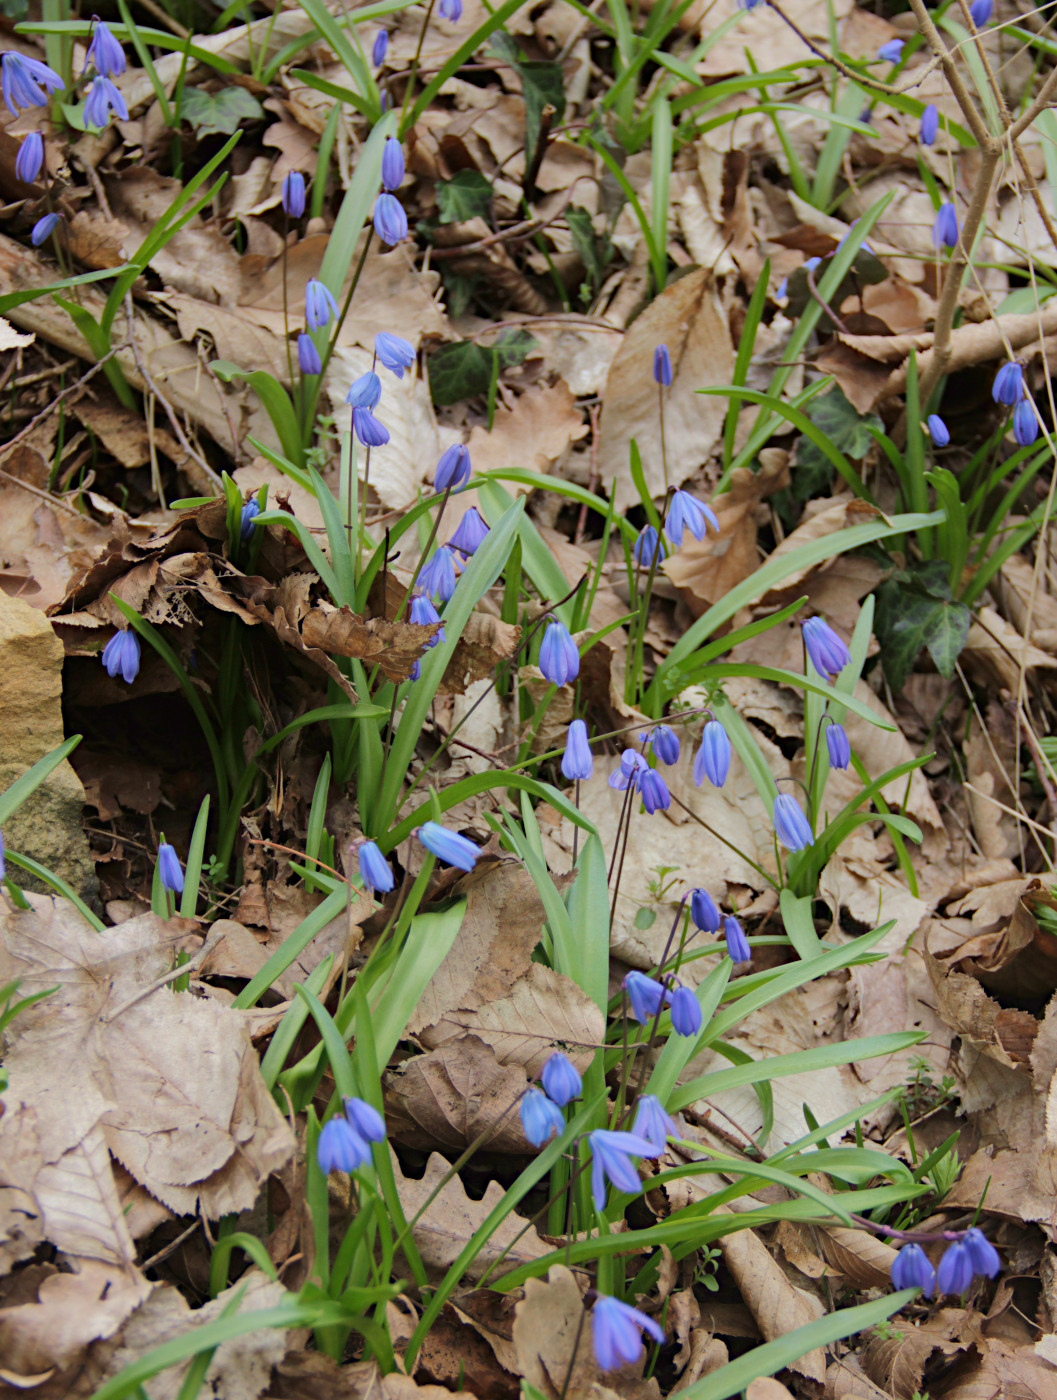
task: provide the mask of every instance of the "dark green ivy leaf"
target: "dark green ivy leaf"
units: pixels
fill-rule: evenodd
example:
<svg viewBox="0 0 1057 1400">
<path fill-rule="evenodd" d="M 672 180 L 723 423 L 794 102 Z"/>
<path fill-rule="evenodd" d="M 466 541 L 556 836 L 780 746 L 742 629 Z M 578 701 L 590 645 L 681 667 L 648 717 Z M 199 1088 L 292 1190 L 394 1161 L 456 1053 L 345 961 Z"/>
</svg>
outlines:
<svg viewBox="0 0 1057 1400">
<path fill-rule="evenodd" d="M 431 393 L 435 406 L 445 406 L 471 397 L 487 395 L 494 375 L 503 369 L 522 362 L 537 342 L 526 332 L 517 331 L 499 337 L 495 346 L 483 346 L 473 341 L 463 341 L 442 346 L 429 359 L 429 370 Z"/>
<path fill-rule="evenodd" d="M 441 223 L 446 224 L 465 221 L 486 214 L 491 203 L 493 192 L 491 184 L 480 171 L 468 169 L 458 171 L 451 180 L 437 182 L 436 191 Z"/>
<path fill-rule="evenodd" d="M 545 106 L 550 105 L 555 109 L 553 125 L 560 123 L 564 115 L 565 101 L 563 74 L 560 64 L 543 60 L 528 60 L 523 57 L 515 40 L 504 32 L 493 36 L 490 49 L 511 66 L 521 79 L 526 109 L 526 162 L 531 165 L 540 133 L 542 112 Z"/>
<path fill-rule="evenodd" d="M 894 692 L 901 690 L 922 648 L 926 648 L 940 673 L 949 679 L 966 640 L 971 622 L 971 611 L 966 605 L 926 590 L 934 583 L 933 572 L 925 564 L 921 580 L 913 573 L 903 572 L 885 581 L 878 590 L 875 632 L 880 645 L 884 672 Z"/>
<path fill-rule="evenodd" d="M 211 95 L 199 88 L 189 87 L 184 89 L 181 102 L 181 117 L 191 125 L 199 137 L 214 134 L 232 135 L 242 121 L 264 119 L 265 113 L 260 103 L 242 87 L 233 85 Z"/>
<path fill-rule="evenodd" d="M 860 415 L 837 386 L 810 401 L 803 411 L 843 454 L 854 461 L 862 460 L 873 443 L 870 428 L 883 431 L 883 423 L 877 415 Z M 816 445 L 805 437 L 797 441 L 795 466 L 792 477 L 793 495 L 802 502 L 828 490 L 833 474 L 832 464 Z"/>
<path fill-rule="evenodd" d="M 971 622 L 971 612 L 968 606 L 960 602 L 935 600 L 926 629 L 924 640 L 927 649 L 937 669 L 947 680 L 953 676 L 955 664 L 966 642 Z"/>
</svg>

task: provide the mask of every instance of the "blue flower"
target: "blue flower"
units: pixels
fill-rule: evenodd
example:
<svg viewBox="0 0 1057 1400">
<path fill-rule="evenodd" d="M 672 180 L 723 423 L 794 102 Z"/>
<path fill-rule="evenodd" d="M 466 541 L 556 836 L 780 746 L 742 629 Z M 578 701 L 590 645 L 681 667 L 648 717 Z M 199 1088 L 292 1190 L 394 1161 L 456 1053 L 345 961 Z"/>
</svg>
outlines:
<svg viewBox="0 0 1057 1400">
<path fill-rule="evenodd" d="M 565 1129 L 565 1120 L 560 1108 L 540 1089 L 530 1088 L 524 1094 L 520 1102 L 520 1111 L 523 1129 L 527 1139 L 535 1147 L 541 1147 L 554 1133 L 559 1134 Z"/>
<path fill-rule="evenodd" d="M 476 507 L 471 507 L 464 513 L 456 530 L 448 541 L 449 547 L 467 559 L 475 553 L 488 534 L 488 527 Z"/>
<path fill-rule="evenodd" d="M 381 28 L 375 38 L 372 49 L 372 63 L 375 68 L 380 68 L 386 58 L 389 42 L 388 32 L 385 28 Z"/>
<path fill-rule="evenodd" d="M 303 215 L 305 207 L 305 180 L 300 171 L 289 171 L 281 183 L 281 200 L 282 208 L 288 216 L 294 219 L 298 219 Z"/>
<path fill-rule="evenodd" d="M 983 28 L 991 18 L 993 11 L 993 0 L 973 0 L 969 7 L 974 26 L 978 29 Z"/>
<path fill-rule="evenodd" d="M 924 145 L 931 147 L 938 133 L 939 123 L 939 116 L 938 109 L 935 104 L 928 104 L 922 114 L 919 127 L 919 141 Z"/>
<path fill-rule="evenodd" d="M 317 1142 L 317 1162 L 324 1176 L 335 1170 L 350 1173 L 371 1161 L 371 1151 L 368 1143 L 358 1134 L 344 1116 L 331 1118 L 324 1126 Z"/>
<path fill-rule="evenodd" d="M 667 766 L 673 766 L 678 762 L 680 751 L 680 741 L 669 725 L 662 724 L 656 726 L 647 733 L 646 741 L 658 759 Z"/>
<path fill-rule="evenodd" d="M 454 593 L 456 584 L 454 557 L 448 546 L 442 545 L 435 552 L 429 561 L 421 568 L 418 579 L 418 585 L 426 595 L 439 597 L 442 602 L 447 602 Z"/>
<path fill-rule="evenodd" d="M 996 374 L 992 389 L 993 401 L 1012 407 L 1024 396 L 1023 369 L 1017 362 L 1009 362 L 1002 366 Z"/>
<path fill-rule="evenodd" d="M 157 866 L 159 876 L 162 886 L 167 890 L 180 895 L 184 889 L 184 874 L 175 850 L 172 845 L 162 841 L 158 846 L 157 859 Z"/>
<path fill-rule="evenodd" d="M 662 1005 L 671 1000 L 671 994 L 663 984 L 641 972 L 633 970 L 626 974 L 623 983 L 634 1018 L 641 1024 L 645 1025 L 656 1016 Z"/>
<path fill-rule="evenodd" d="M 775 295 L 776 302 L 783 302 L 787 299 L 788 293 L 788 277 L 784 277 L 778 285 Z"/>
<path fill-rule="evenodd" d="M 306 288 L 305 300 L 306 308 L 306 322 L 311 332 L 316 332 L 328 324 L 332 316 L 338 318 L 338 309 L 333 296 L 328 288 L 319 279 L 309 279 Z"/>
<path fill-rule="evenodd" d="M 1001 1271 L 1001 1260 L 998 1252 L 978 1227 L 971 1227 L 964 1236 L 964 1244 L 969 1254 L 974 1274 L 993 1278 Z"/>
<path fill-rule="evenodd" d="M 750 12 L 762 4 L 766 3 L 766 0 L 738 0 L 738 8 L 744 9 L 746 12 Z"/>
<path fill-rule="evenodd" d="M 891 63 L 897 63 L 900 59 L 904 45 L 904 41 L 896 38 L 889 41 L 880 47 L 877 56 L 879 60 Z"/>
<path fill-rule="evenodd" d="M 593 772 L 593 760 L 586 723 L 583 719 L 575 719 L 568 725 L 567 740 L 561 763 L 561 772 L 568 781 L 580 781 L 590 779 Z"/>
<path fill-rule="evenodd" d="M 480 852 L 478 847 L 466 837 L 449 831 L 435 821 L 427 821 L 416 831 L 419 840 L 426 849 L 443 862 L 467 872 L 473 869 Z"/>
<path fill-rule="evenodd" d="M 695 994 L 689 987 L 681 986 L 672 993 L 670 1004 L 670 1011 L 672 1026 L 676 1033 L 682 1036 L 694 1036 L 700 1031 L 702 1024 L 702 1010 Z"/>
<path fill-rule="evenodd" d="M 664 779 L 656 770 L 647 767 L 638 772 L 637 784 L 639 793 L 647 814 L 651 815 L 658 810 L 669 810 L 671 803 L 670 794 Z"/>
<path fill-rule="evenodd" d="M 582 1079 L 575 1067 L 563 1053 L 559 1051 L 552 1054 L 544 1065 L 541 1076 L 541 1080 L 545 1093 L 552 1102 L 561 1108 L 580 1096 L 582 1091 Z"/>
<path fill-rule="evenodd" d="M 52 235 L 60 220 L 60 215 L 53 212 L 45 215 L 35 223 L 30 235 L 31 242 L 34 247 L 39 247 Z"/>
<path fill-rule="evenodd" d="M 399 379 L 403 378 L 404 370 L 414 365 L 416 356 L 415 350 L 411 343 L 402 337 L 390 333 L 380 332 L 375 337 L 375 353 L 379 362 Z"/>
<path fill-rule="evenodd" d="M 693 780 L 698 787 L 706 776 L 714 786 L 721 788 L 724 784 L 729 773 L 732 751 L 729 738 L 721 722 L 712 718 L 704 726 L 701 745 L 693 763 Z"/>
<path fill-rule="evenodd" d="M 850 743 L 847 735 L 842 725 L 832 722 L 826 726 L 826 741 L 830 764 L 835 769 L 844 770 L 849 767 L 851 758 Z"/>
<path fill-rule="evenodd" d="M 470 456 L 466 445 L 458 442 L 446 449 L 439 460 L 435 471 L 434 486 L 436 492 L 441 493 L 450 489 L 454 490 L 462 486 L 469 480 L 472 469 Z"/>
<path fill-rule="evenodd" d="M 141 658 L 141 644 L 137 633 L 131 629 L 117 632 L 107 643 L 103 650 L 101 659 L 110 677 L 114 678 L 119 672 L 127 684 L 132 684 L 140 668 Z"/>
<path fill-rule="evenodd" d="M 539 656 L 539 668 L 545 679 L 552 684 L 560 686 L 575 680 L 579 674 L 580 660 L 579 651 L 568 630 L 559 620 L 551 617 L 548 621 Z"/>
<path fill-rule="evenodd" d="M 47 105 L 50 93 L 66 89 L 63 80 L 46 64 L 36 59 L 10 51 L 0 56 L 0 88 L 4 100 L 12 115 L 17 116 L 21 107 Z"/>
<path fill-rule="evenodd" d="M 598 1212 L 605 1208 L 607 1181 L 621 1191 L 631 1194 L 638 1192 L 641 1184 L 637 1169 L 632 1163 L 631 1157 L 655 1157 L 663 1151 L 644 1138 L 629 1132 L 598 1129 L 587 1135 L 592 1156 L 591 1179 L 594 1204 Z"/>
<path fill-rule="evenodd" d="M 959 227 L 957 213 L 954 204 L 948 201 L 943 203 L 937 213 L 932 232 L 932 239 L 934 246 L 938 249 L 942 247 L 953 248 L 957 246 L 959 234 Z"/>
<path fill-rule="evenodd" d="M 795 852 L 805 849 L 813 843 L 813 834 L 805 816 L 793 795 L 779 793 L 775 799 L 773 810 L 773 821 L 775 832 L 780 842 L 791 851 Z"/>
<path fill-rule="evenodd" d="M 357 852 L 359 872 L 365 887 L 375 892 L 387 893 L 394 888 L 394 877 L 390 866 L 375 842 L 367 840 L 359 845 Z"/>
<path fill-rule="evenodd" d="M 345 1116 L 347 1121 L 359 1137 L 368 1142 L 379 1143 L 385 1140 L 386 1131 L 383 1117 L 371 1104 L 359 1097 L 347 1096 L 343 1102 Z"/>
<path fill-rule="evenodd" d="M 102 129 L 107 125 L 111 110 L 120 120 L 127 120 L 129 114 L 124 98 L 111 79 L 103 76 L 96 76 L 92 81 L 89 92 L 84 104 L 83 117 L 86 126 Z"/>
<path fill-rule="evenodd" d="M 372 410 L 378 405 L 381 395 L 381 383 L 377 374 L 369 370 L 357 378 L 352 385 L 346 396 L 346 403 L 355 408 L 362 408 Z"/>
<path fill-rule="evenodd" d="M 383 188 L 387 191 L 394 191 L 398 189 L 404 178 L 405 170 L 404 158 L 400 141 L 395 137 L 390 136 L 386 139 L 383 149 L 381 164 L 381 177 Z"/>
<path fill-rule="evenodd" d="M 255 497 L 243 505 L 240 516 L 240 540 L 247 543 L 253 536 L 255 532 L 254 520 L 260 514 L 261 508 L 259 500 Z"/>
<path fill-rule="evenodd" d="M 685 530 L 689 530 L 694 539 L 701 540 L 705 537 L 709 524 L 718 534 L 719 530 L 718 520 L 710 507 L 699 501 L 688 492 L 677 489 L 674 493 L 665 521 L 665 531 L 676 547 L 681 546 Z"/>
<path fill-rule="evenodd" d="M 705 889 L 699 887 L 694 889 L 691 894 L 691 920 L 697 929 L 713 934 L 718 932 L 721 922 L 721 917 L 717 906 L 711 896 Z"/>
<path fill-rule="evenodd" d="M 927 421 L 928 430 L 933 443 L 939 447 L 946 447 L 950 441 L 950 433 L 943 419 L 939 415 L 933 414 L 928 416 Z"/>
<path fill-rule="evenodd" d="M 302 374 L 309 375 L 320 374 L 322 370 L 322 362 L 320 356 L 312 339 L 307 333 L 302 332 L 298 336 L 297 348 L 299 366 Z"/>
<path fill-rule="evenodd" d="M 408 224 L 406 214 L 398 199 L 392 193 L 382 192 L 376 199 L 373 220 L 375 232 L 384 244 L 395 245 L 408 237 Z"/>
<path fill-rule="evenodd" d="M 1018 402 L 1013 411 L 1013 426 L 1014 436 L 1017 444 L 1023 447 L 1031 444 L 1036 440 L 1039 430 L 1037 417 L 1031 400 L 1025 397 Z"/>
<path fill-rule="evenodd" d="M 821 617 L 813 617 L 802 624 L 802 635 L 808 658 L 818 674 L 835 680 L 851 659 L 850 652 L 841 638 Z"/>
<path fill-rule="evenodd" d="M 452 23 L 458 22 L 462 15 L 463 9 L 462 0 L 439 0 L 438 8 L 440 17 Z"/>
<path fill-rule="evenodd" d="M 926 1297 L 931 1297 L 935 1287 L 935 1272 L 931 1263 L 922 1248 L 917 1243 L 908 1243 L 901 1248 L 891 1266 L 891 1276 L 893 1285 L 896 1289 L 913 1288 L 920 1288 Z"/>
<path fill-rule="evenodd" d="M 646 761 L 637 750 L 626 749 L 622 755 L 620 765 L 609 777 L 608 784 L 614 790 L 625 791 L 632 783 L 636 783 L 638 773 L 647 767 Z"/>
<path fill-rule="evenodd" d="M 804 264 L 804 270 L 809 273 L 813 273 L 821 264 L 822 260 L 820 256 L 815 256 L 808 259 Z"/>
<path fill-rule="evenodd" d="M 0 880 L 6 879 L 6 857 L 5 846 L 2 832 L 0 832 Z"/>
<path fill-rule="evenodd" d="M 378 447 L 389 443 L 390 437 L 388 430 L 370 409 L 354 407 L 352 414 L 352 423 L 354 434 L 364 447 Z"/>
<path fill-rule="evenodd" d="M 94 19 L 92 39 L 87 54 L 86 62 L 94 65 L 98 73 L 106 77 L 111 77 L 123 74 L 126 70 L 126 58 L 122 47 L 104 22 Z"/>
<path fill-rule="evenodd" d="M 21 143 L 15 164 L 16 177 L 24 183 L 31 184 L 35 181 L 42 167 L 44 156 L 44 143 L 40 132 L 34 131 L 27 134 Z"/>
<path fill-rule="evenodd" d="M 632 1131 L 645 1139 L 656 1149 L 656 1156 L 663 1151 L 668 1135 L 677 1135 L 676 1125 L 657 1096 L 649 1094 L 638 1096 Z"/>
<path fill-rule="evenodd" d="M 667 551 L 663 541 L 660 537 L 656 528 L 651 525 L 646 525 L 641 531 L 634 545 L 632 552 L 635 563 L 641 568 L 648 569 L 657 565 L 666 557 Z"/>
<path fill-rule="evenodd" d="M 734 915 L 727 915 L 724 920 L 724 932 L 727 952 L 733 963 L 738 964 L 750 962 L 752 956 L 750 947 L 740 921 Z"/>
<path fill-rule="evenodd" d="M 663 387 L 669 387 L 673 380 L 673 370 L 669 351 L 666 344 L 662 344 L 655 347 L 653 367 L 653 376 L 657 384 Z"/>
<path fill-rule="evenodd" d="M 610 1296 L 600 1296 L 595 1303 L 592 1312 L 592 1337 L 594 1354 L 598 1367 L 604 1371 L 611 1371 L 636 1361 L 642 1356 L 644 1348 L 641 1332 L 646 1331 L 658 1343 L 664 1342 L 664 1332 L 656 1321 L 640 1311 Z M 745 0 L 747 8 L 750 0 Z"/>
<path fill-rule="evenodd" d="M 416 595 L 412 600 L 410 608 L 410 622 L 420 625 L 428 625 L 441 622 L 440 614 L 428 596 Z M 438 632 L 434 633 L 426 645 L 428 650 L 445 641 L 445 633 L 443 623 Z"/>
<path fill-rule="evenodd" d="M 939 1294 L 963 1295 L 971 1284 L 974 1270 L 970 1252 L 964 1242 L 957 1241 L 950 1244 L 944 1252 L 936 1272 L 936 1281 Z"/>
</svg>

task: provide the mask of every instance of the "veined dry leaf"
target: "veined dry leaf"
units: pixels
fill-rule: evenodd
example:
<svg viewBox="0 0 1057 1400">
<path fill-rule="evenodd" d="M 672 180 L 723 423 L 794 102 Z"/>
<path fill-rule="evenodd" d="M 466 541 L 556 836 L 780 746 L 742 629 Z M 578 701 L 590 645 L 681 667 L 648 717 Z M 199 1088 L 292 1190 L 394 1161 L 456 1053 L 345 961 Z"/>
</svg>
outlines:
<svg viewBox="0 0 1057 1400">
<path fill-rule="evenodd" d="M 773 1340 L 820 1318 L 824 1311 L 818 1300 L 796 1288 L 791 1284 L 776 1261 L 753 1230 L 746 1229 L 720 1239 L 719 1244 L 726 1265 L 766 1341 Z M 816 1348 L 789 1364 L 791 1369 L 815 1382 L 822 1383 L 826 1367 L 824 1350 Z"/>
<path fill-rule="evenodd" d="M 690 1338 L 690 1357 L 685 1371 L 672 1388 L 669 1394 L 674 1394 L 687 1389 L 703 1376 L 708 1375 L 729 1363 L 728 1348 L 724 1342 L 709 1331 L 700 1328 L 694 1330 Z"/>
<path fill-rule="evenodd" d="M 475 682 L 493 675 L 497 666 L 515 655 L 521 638 L 521 626 L 506 623 L 486 613 L 472 612 L 464 626 L 438 688 L 438 693 L 444 695 L 462 695 Z"/>
<path fill-rule="evenodd" d="M 503 1190 L 496 1181 L 491 1181 L 481 1200 L 470 1200 L 457 1174 L 442 1189 L 413 1227 L 414 1239 L 427 1270 L 434 1275 L 442 1274 L 450 1267 L 465 1245 L 502 1198 Z M 472 1280 L 479 1279 L 510 1245 L 492 1277 L 544 1256 L 551 1249 L 540 1238 L 534 1225 L 521 1233 L 527 1221 L 512 1212 L 491 1236 L 464 1276 Z M 410 1220 L 424 1204 L 450 1169 L 450 1163 L 436 1151 L 428 1159 L 423 1177 L 416 1179 L 404 1177 L 394 1152 L 391 1157 L 400 1198 L 406 1217 Z"/>
<path fill-rule="evenodd" d="M 498 407 L 490 433 L 481 427 L 475 427 L 467 444 L 476 472 L 518 466 L 545 473 L 564 455 L 572 443 L 582 439 L 588 432 L 583 413 L 568 385 L 560 377 L 552 386 L 531 385 L 515 402 L 513 408 Z"/>
<path fill-rule="evenodd" d="M 912 1323 L 901 1320 L 898 1328 L 870 1336 L 862 1355 L 862 1362 L 868 1377 L 889 1394 L 901 1400 L 908 1400 L 921 1389 L 926 1365 L 933 1353 L 939 1350 L 946 1359 L 964 1351 L 967 1344 L 957 1339 L 969 1317 L 963 1309 L 944 1308 L 922 1322 Z"/>
<path fill-rule="evenodd" d="M 615 508 L 621 513 L 639 500 L 629 469 L 629 441 L 635 437 L 641 455 L 647 488 L 654 497 L 664 493 L 666 482 L 660 447 L 657 386 L 652 375 L 654 350 L 661 342 L 668 345 L 674 373 L 672 386 L 664 392 L 664 415 L 668 478 L 673 486 L 681 484 L 706 462 L 722 428 L 727 409 L 727 400 L 697 393 L 702 386 L 729 384 L 733 366 L 733 350 L 728 329 L 710 271 L 697 270 L 678 280 L 657 297 L 632 323 L 608 372 L 599 436 L 598 467 L 602 482 L 616 481 Z"/>
<path fill-rule="evenodd" d="M 1014 693 L 1018 690 L 1021 672 L 1057 667 L 1057 659 L 1024 639 L 1015 628 L 990 607 L 985 606 L 979 610 L 970 628 L 961 660 L 970 677 L 991 690 L 996 686 Z"/>
<path fill-rule="evenodd" d="M 758 1377 L 750 1383 L 745 1392 L 745 1400 L 793 1400 L 791 1393 L 786 1386 L 773 1378 L 767 1377 Z"/>
<path fill-rule="evenodd" d="M 939 1013 L 948 1026 L 991 1058 L 1011 1069 L 1023 1068 L 1029 1064 L 1034 1040 L 1038 1030 L 1038 1023 L 1031 1013 L 1013 1008 L 1004 1008 L 991 998 L 975 978 L 959 972 L 951 972 L 926 949 L 924 958 L 936 994 Z"/>
<path fill-rule="evenodd" d="M 323 602 L 307 613 L 301 625 L 301 637 L 306 647 L 319 648 L 329 654 L 361 659 L 369 666 L 377 664 L 387 680 L 398 682 L 407 678 L 416 660 L 421 658 L 431 639 L 440 629 L 440 624 L 432 623 L 424 625 L 376 618 L 366 621 L 347 607 L 337 609 Z"/>
<path fill-rule="evenodd" d="M 397 1142 L 427 1150 L 440 1146 L 460 1152 L 487 1129 L 496 1129 L 487 1144 L 490 1151 L 521 1152 L 528 1151 L 518 1115 L 513 1109 L 526 1088 L 527 1077 L 521 1065 L 500 1066 L 491 1048 L 474 1036 L 469 1035 L 409 1061 L 386 1076 L 385 1089 L 387 1123 L 391 1137 Z"/>
<path fill-rule="evenodd" d="M 1025 1400 L 1039 1400 L 1057 1392 L 1057 1366 L 1036 1352 L 1033 1346 L 1012 1347 L 1000 1338 L 993 1338 L 988 1335 L 985 1356 L 979 1361 L 974 1357 L 964 1359 L 956 1365 L 953 1375 L 944 1382 L 943 1400 Z"/>
<path fill-rule="evenodd" d="M 829 1366 L 826 1376 L 826 1388 L 822 1400 L 891 1400 L 889 1393 L 882 1390 L 862 1372 L 858 1357 L 850 1353 Z"/>
<path fill-rule="evenodd" d="M 859 1289 L 888 1287 L 891 1282 L 891 1267 L 898 1253 L 893 1247 L 868 1232 L 838 1227 L 822 1227 L 818 1232 L 818 1238 L 827 1261 Z"/>
</svg>

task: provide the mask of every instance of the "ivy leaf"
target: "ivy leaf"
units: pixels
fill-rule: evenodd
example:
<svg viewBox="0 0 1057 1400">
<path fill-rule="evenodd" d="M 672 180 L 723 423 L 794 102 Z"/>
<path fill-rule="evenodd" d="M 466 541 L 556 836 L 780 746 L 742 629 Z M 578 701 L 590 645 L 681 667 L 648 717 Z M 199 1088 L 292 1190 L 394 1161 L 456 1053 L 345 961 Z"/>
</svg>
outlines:
<svg viewBox="0 0 1057 1400">
<path fill-rule="evenodd" d="M 966 642 L 971 622 L 971 612 L 968 606 L 960 602 L 935 600 L 926 626 L 924 639 L 925 645 L 937 669 L 947 680 L 952 677 L 956 661 Z"/>
<path fill-rule="evenodd" d="M 503 369 L 522 362 L 537 342 L 528 332 L 517 331 L 500 337 L 494 346 L 486 347 L 472 341 L 463 341 L 442 346 L 430 357 L 429 370 L 431 393 L 435 406 L 446 406 L 471 397 L 487 395 L 494 376 Z"/>
<path fill-rule="evenodd" d="M 446 224 L 465 221 L 487 214 L 494 193 L 491 184 L 479 170 L 466 169 L 458 171 L 451 180 L 437 182 L 436 191 L 441 223 Z"/>
<path fill-rule="evenodd" d="M 184 88 L 181 104 L 181 117 L 191 125 L 198 136 L 217 134 L 232 135 L 243 120 L 260 120 L 266 116 L 260 102 L 242 87 L 233 85 L 210 95 L 198 87 Z"/>
<path fill-rule="evenodd" d="M 804 408 L 807 415 L 826 435 L 841 452 L 853 461 L 862 460 L 874 442 L 870 429 L 883 430 L 883 423 L 876 414 L 860 415 L 837 386 L 812 401 Z M 828 490 L 833 474 L 832 463 L 810 439 L 801 438 L 797 443 L 795 468 L 792 480 L 794 498 L 802 502 Z"/>
<path fill-rule="evenodd" d="M 925 597 L 893 579 L 887 579 L 878 590 L 874 630 L 881 648 L 882 663 L 886 677 L 894 692 L 900 692 L 924 644 L 932 610 L 936 606 L 935 601 Z"/>
<path fill-rule="evenodd" d="M 490 49 L 513 68 L 521 80 L 526 110 L 526 163 L 531 166 L 539 138 L 543 108 L 549 104 L 556 111 L 552 124 L 557 125 L 563 119 L 565 108 L 564 79 L 560 64 L 543 60 L 529 60 L 524 58 L 515 40 L 505 33 L 499 33 L 493 36 Z"/>
</svg>

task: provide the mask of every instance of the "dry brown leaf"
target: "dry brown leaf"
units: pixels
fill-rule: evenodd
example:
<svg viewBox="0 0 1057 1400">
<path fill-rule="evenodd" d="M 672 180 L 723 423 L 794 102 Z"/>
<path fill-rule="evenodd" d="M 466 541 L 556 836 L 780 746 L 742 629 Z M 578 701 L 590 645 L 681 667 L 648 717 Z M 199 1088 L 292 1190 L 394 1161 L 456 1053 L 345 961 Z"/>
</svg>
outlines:
<svg viewBox="0 0 1057 1400">
<path fill-rule="evenodd" d="M 476 472 L 515 467 L 546 473 L 562 458 L 572 444 L 585 436 L 588 429 L 574 395 L 564 380 L 559 379 L 552 385 L 530 387 L 516 399 L 512 408 L 499 406 L 490 432 L 479 426 L 474 428 L 467 444 Z"/>
<path fill-rule="evenodd" d="M 464 626 L 438 688 L 438 693 L 444 695 L 462 695 L 475 682 L 494 675 L 497 666 L 515 655 L 521 639 L 521 626 L 507 623 L 486 613 L 473 612 Z"/>
<path fill-rule="evenodd" d="M 882 1390 L 862 1372 L 858 1357 L 853 1354 L 849 1354 L 841 1359 L 833 1362 L 827 1370 L 825 1390 L 823 1400 L 891 1400 L 889 1393 Z"/>
<path fill-rule="evenodd" d="M 823 1227 L 818 1231 L 819 1241 L 827 1261 L 858 1289 L 885 1288 L 891 1284 L 891 1267 L 898 1252 L 888 1244 L 867 1232 L 838 1227 Z"/>
<path fill-rule="evenodd" d="M 473 1325 L 464 1320 L 451 1304 L 447 1304 L 434 1322 L 416 1358 L 415 1375 L 420 1388 L 425 1381 L 453 1389 L 460 1384 L 466 1388 L 467 1394 L 482 1400 L 518 1400 L 519 1390 L 517 1379 L 502 1367 L 488 1342 Z"/>
<path fill-rule="evenodd" d="M 602 482 L 616 481 L 615 508 L 621 513 L 639 500 L 629 471 L 629 442 L 635 437 L 641 454 L 647 488 L 654 497 L 663 494 L 666 485 L 658 427 L 658 387 L 652 375 L 654 349 L 666 342 L 673 366 L 673 383 L 663 396 L 668 478 L 677 487 L 706 462 L 722 428 L 726 412 L 726 400 L 698 393 L 703 386 L 729 384 L 734 362 L 729 330 L 709 271 L 699 269 L 678 280 L 657 298 L 633 321 L 608 372 L 599 436 L 598 469 Z"/>
<path fill-rule="evenodd" d="M 496 1129 L 488 1144 L 490 1151 L 528 1152 L 518 1115 L 513 1111 L 528 1083 L 521 1065 L 500 1065 L 490 1047 L 474 1036 L 467 1036 L 411 1060 L 390 1073 L 385 1080 L 387 1125 L 393 1140 L 428 1151 L 438 1146 L 461 1152 L 486 1129 Z"/>
<path fill-rule="evenodd" d="M 1038 1024 L 1034 1016 L 1025 1011 L 1002 1007 L 990 997 L 975 978 L 959 972 L 949 972 L 943 963 L 926 950 L 925 961 L 937 998 L 937 1007 L 942 1018 L 951 1029 L 991 1058 L 1013 1070 L 1029 1065 Z"/>
<path fill-rule="evenodd" d="M 870 1337 L 862 1355 L 863 1366 L 869 1378 L 888 1393 L 902 1400 L 910 1400 L 916 1391 L 921 1389 L 926 1364 L 935 1351 L 939 1351 L 946 1359 L 957 1355 L 966 1348 L 958 1337 L 969 1315 L 963 1309 L 944 1308 L 922 1322 L 912 1323 L 900 1319 L 899 1327 Z"/>
<path fill-rule="evenodd" d="M 690 1358 L 685 1371 L 670 1391 L 671 1395 L 689 1388 L 700 1378 L 718 1370 L 729 1363 L 729 1353 L 726 1344 L 706 1330 L 696 1329 L 692 1334 L 690 1340 Z"/>
<path fill-rule="evenodd" d="M 957 1363 L 952 1376 L 944 1384 L 943 1400 L 1030 1400 L 1039 1400 L 1057 1393 L 1057 1366 L 1039 1355 L 1032 1346 L 1011 1347 L 1000 1339 L 992 1339 L 989 1335 L 985 1355 L 979 1361 L 975 1356 Z"/>
<path fill-rule="evenodd" d="M 971 679 L 991 690 L 996 686 L 1017 694 L 1022 671 L 1057 668 L 1057 659 L 1024 639 L 1015 628 L 990 607 L 985 606 L 978 611 L 971 626 L 960 660 Z"/>
<path fill-rule="evenodd" d="M 773 1340 L 820 1318 L 824 1311 L 818 1300 L 793 1286 L 755 1232 L 749 1229 L 721 1238 L 718 1243 L 727 1267 L 766 1341 Z M 790 1363 L 790 1368 L 811 1380 L 821 1383 L 825 1373 L 825 1353 L 816 1348 Z"/>
<path fill-rule="evenodd" d="M 793 1400 L 791 1393 L 786 1386 L 773 1378 L 767 1377 L 758 1377 L 750 1383 L 745 1392 L 745 1400 Z"/>
</svg>

